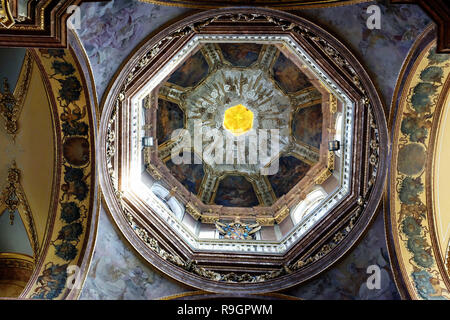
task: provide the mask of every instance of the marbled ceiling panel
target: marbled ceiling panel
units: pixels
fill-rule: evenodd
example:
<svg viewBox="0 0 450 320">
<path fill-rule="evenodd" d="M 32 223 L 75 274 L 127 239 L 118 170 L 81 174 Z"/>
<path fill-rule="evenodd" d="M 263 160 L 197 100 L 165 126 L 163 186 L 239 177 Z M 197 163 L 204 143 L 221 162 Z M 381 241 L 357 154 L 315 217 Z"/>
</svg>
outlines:
<svg viewBox="0 0 450 320">
<path fill-rule="evenodd" d="M 379 89 L 383 103 L 389 108 L 397 79 L 403 62 L 409 50 L 417 38 L 431 21 L 418 5 L 386 5 L 377 1 L 371 1 L 358 4 L 326 8 L 302 10 L 302 15 L 335 34 L 349 46 L 367 68 L 369 73 L 375 84 Z M 381 18 L 381 29 L 367 29 L 367 23 L 368 17 L 367 8 L 375 3 L 380 8 Z"/>
<path fill-rule="evenodd" d="M 388 251 L 385 240 L 385 233 L 383 215 L 380 209 L 378 214 L 369 230 L 358 245 L 354 248 L 339 262 L 332 268 L 322 274 L 317 278 L 295 287 L 284 292 L 286 294 L 309 300 L 311 299 L 322 300 L 396 300 L 401 298 L 396 287 L 390 267 L 390 263 Z M 380 269 L 380 287 L 370 290 L 367 285 L 367 280 L 371 274 L 367 272 L 367 268 L 372 265 L 377 265 Z"/>
<path fill-rule="evenodd" d="M 151 268 L 136 255 L 131 247 L 121 239 L 110 219 L 106 212 L 102 209 L 100 213 L 99 229 L 98 232 L 100 236 L 97 241 L 95 251 L 91 263 L 89 274 L 80 296 L 80 300 L 140 300 L 157 299 L 166 296 L 182 293 L 190 290 L 190 289 L 167 279 Z"/>
<path fill-rule="evenodd" d="M 94 75 L 98 98 L 100 101 L 109 82 L 122 62 L 131 52 L 136 45 L 152 32 L 158 29 L 161 25 L 174 18 L 188 11 L 186 8 L 168 7 L 152 5 L 135 0 L 114 0 L 106 2 L 83 2 L 80 8 L 80 28 L 76 30 L 89 58 Z"/>
</svg>

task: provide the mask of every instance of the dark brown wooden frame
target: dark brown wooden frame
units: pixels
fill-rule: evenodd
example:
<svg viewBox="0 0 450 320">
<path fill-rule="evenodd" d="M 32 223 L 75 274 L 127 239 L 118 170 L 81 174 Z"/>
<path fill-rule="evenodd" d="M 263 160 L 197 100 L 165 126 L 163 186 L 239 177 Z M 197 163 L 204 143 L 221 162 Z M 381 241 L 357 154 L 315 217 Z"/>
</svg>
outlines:
<svg viewBox="0 0 450 320">
<path fill-rule="evenodd" d="M 208 11 L 194 14 L 166 28 L 155 36 L 145 40 L 129 58 L 127 63 L 118 71 L 102 104 L 103 113 L 100 123 L 98 146 L 100 167 L 99 176 L 106 208 L 121 231 L 134 249 L 156 268 L 176 280 L 207 291 L 226 293 L 261 293 L 281 290 L 295 285 L 313 277 L 332 265 L 352 247 L 370 223 L 380 202 L 385 181 L 388 146 L 387 127 L 382 104 L 371 80 L 353 54 L 331 35 L 319 27 L 303 18 L 286 13 L 268 9 L 244 8 L 228 8 Z M 355 120 L 353 129 L 352 180 L 348 196 L 343 200 L 307 234 L 282 255 L 274 254 L 195 251 L 157 215 L 147 211 L 141 200 L 131 196 L 123 196 L 115 186 L 114 179 L 121 181 L 120 177 L 128 169 L 123 166 L 125 162 L 128 134 L 120 128 L 128 122 L 126 116 L 131 94 L 143 86 L 143 81 L 153 74 L 181 47 L 196 33 L 239 33 L 290 34 L 332 78 L 355 103 Z M 212 280 L 193 271 L 191 262 L 200 267 L 222 273 L 232 272 L 238 274 L 247 273 L 254 276 L 281 269 L 276 276 L 261 282 L 223 281 Z M 158 243 L 157 250 L 144 241 L 129 225 L 130 216 L 138 227 Z M 181 266 L 161 254 L 161 250 L 188 262 Z M 333 245 L 336 234 L 347 229 L 344 237 Z M 300 260 L 309 262 L 297 268 L 290 267 Z M 116 130 L 116 139 L 111 139 L 111 130 Z M 117 109 L 116 122 L 110 119 Z"/>
</svg>

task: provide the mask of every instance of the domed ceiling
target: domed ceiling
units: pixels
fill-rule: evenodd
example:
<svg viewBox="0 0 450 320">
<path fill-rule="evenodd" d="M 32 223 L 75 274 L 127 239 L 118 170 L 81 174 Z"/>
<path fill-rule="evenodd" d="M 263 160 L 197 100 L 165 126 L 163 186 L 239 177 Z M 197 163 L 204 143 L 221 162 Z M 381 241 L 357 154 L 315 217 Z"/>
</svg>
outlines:
<svg viewBox="0 0 450 320">
<path fill-rule="evenodd" d="M 107 206 L 120 229 L 142 256 L 162 271 L 192 286 L 219 292 L 244 290 L 235 283 L 246 282 L 245 292 L 268 292 L 273 280 L 280 289 L 309 278 L 337 259 L 365 228 L 381 196 L 385 162 L 379 159 L 386 156 L 386 130 L 381 103 L 367 75 L 351 54 L 328 34 L 305 20 L 288 14 L 266 9 L 251 9 L 247 14 L 236 8 L 199 13 L 176 23 L 139 47 L 121 70 L 107 95 L 100 123 L 100 161 L 102 168 L 100 179 Z"/>
<path fill-rule="evenodd" d="M 322 99 L 329 99 L 328 94 L 322 95 L 319 82 L 301 71 L 299 60 L 293 61 L 275 45 L 252 43 L 209 43 L 203 45 L 169 76 L 168 80 L 159 89 L 157 106 L 151 107 L 148 117 L 148 123 L 156 123 L 156 138 L 158 146 L 158 155 L 172 174 L 188 192 L 195 194 L 204 204 L 212 204 L 228 207 L 269 207 L 303 180 L 312 167 L 319 162 L 323 125 Z M 258 133 L 270 135 L 271 129 L 277 136 L 277 150 L 267 150 L 266 155 L 257 148 Z M 221 143 L 222 149 L 208 158 L 208 149 Z M 172 156 L 182 152 L 183 163 L 175 165 Z M 196 139 L 197 130 L 202 130 L 204 135 L 201 144 Z M 184 133 L 189 133 L 191 145 L 186 147 Z M 231 159 L 227 151 L 236 148 L 237 155 Z M 227 127 L 227 122 L 233 122 L 239 133 Z M 249 116 L 246 124 L 239 112 L 246 112 Z M 240 123 L 246 126 L 247 130 L 238 128 Z M 239 148 L 242 142 L 242 153 Z"/>
</svg>

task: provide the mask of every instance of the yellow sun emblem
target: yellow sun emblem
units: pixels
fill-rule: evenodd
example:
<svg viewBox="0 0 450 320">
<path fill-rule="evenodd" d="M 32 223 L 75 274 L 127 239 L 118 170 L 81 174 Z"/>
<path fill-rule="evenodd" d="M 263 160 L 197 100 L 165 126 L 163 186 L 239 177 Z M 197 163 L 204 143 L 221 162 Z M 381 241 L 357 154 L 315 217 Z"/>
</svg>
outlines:
<svg viewBox="0 0 450 320">
<path fill-rule="evenodd" d="M 237 136 L 241 135 L 248 131 L 252 129 L 253 125 L 253 112 L 249 110 L 242 104 L 237 105 L 229 108 L 225 111 L 224 116 L 224 121 L 223 123 L 224 127 L 234 135 Z"/>
</svg>

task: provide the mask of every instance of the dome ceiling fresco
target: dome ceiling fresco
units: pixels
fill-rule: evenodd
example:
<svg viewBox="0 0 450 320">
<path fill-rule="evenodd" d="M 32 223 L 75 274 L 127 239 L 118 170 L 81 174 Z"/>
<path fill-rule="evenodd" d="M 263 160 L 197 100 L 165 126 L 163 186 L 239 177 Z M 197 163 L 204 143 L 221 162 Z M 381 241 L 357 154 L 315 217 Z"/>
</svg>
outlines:
<svg viewBox="0 0 450 320">
<path fill-rule="evenodd" d="M 311 277 L 341 256 L 347 242 L 355 242 L 367 224 L 379 200 L 385 167 L 378 159 L 386 156 L 386 132 L 381 103 L 367 75 L 351 54 L 329 34 L 303 19 L 268 9 L 252 9 L 248 15 L 235 8 L 194 14 L 141 45 L 119 72 L 108 93 L 100 122 L 100 162 L 102 166 L 100 181 L 107 205 L 120 230 L 145 259 L 182 282 L 216 292 L 245 290 L 233 284 L 244 281 L 246 292 L 268 292 L 273 279 L 280 289 Z M 250 30 L 231 32 L 233 24 Z M 311 263 L 314 271 L 302 267 Z"/>
<path fill-rule="evenodd" d="M 301 62 L 288 57 L 289 53 L 284 53 L 274 44 L 222 42 L 203 45 L 170 74 L 167 81 L 159 88 L 157 108 L 151 108 L 152 114 L 146 116 L 150 124 L 156 116 L 156 135 L 159 157 L 166 165 L 173 176 L 191 193 L 195 194 L 203 203 L 228 207 L 269 207 L 295 187 L 319 161 L 323 128 L 322 100 L 326 99 L 318 88 L 318 81 L 311 78 L 300 69 Z M 276 151 L 270 150 L 270 143 L 266 155 L 250 162 L 251 141 L 261 129 L 278 131 L 279 143 Z M 196 130 L 200 125 L 205 132 L 211 131 L 223 137 L 225 152 L 212 159 L 201 157 L 217 140 L 217 136 L 212 134 L 203 139 L 201 147 L 192 142 L 190 147 L 183 147 L 183 136 L 178 129 L 187 129 L 191 141 L 195 139 Z M 227 138 L 236 140 L 236 149 L 240 140 L 245 145 L 242 156 L 228 161 Z M 182 147 L 183 159 L 189 159 L 190 164 L 174 165 L 170 155 Z M 243 124 L 244 128 L 238 135 L 226 125 L 232 121 L 239 131 L 239 124 Z M 261 174 L 261 169 L 269 167 L 277 161 L 277 168 L 268 174 Z M 239 110 L 247 115 L 245 121 Z"/>
</svg>

